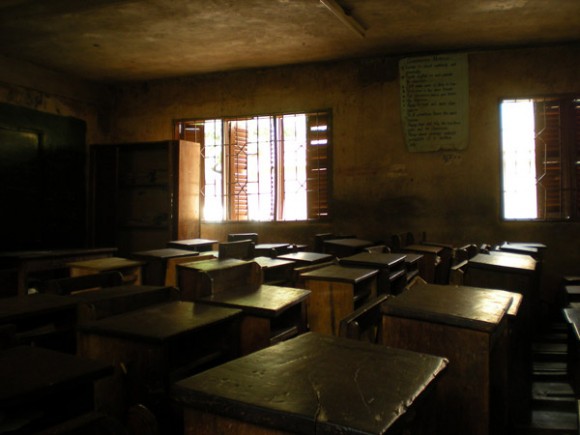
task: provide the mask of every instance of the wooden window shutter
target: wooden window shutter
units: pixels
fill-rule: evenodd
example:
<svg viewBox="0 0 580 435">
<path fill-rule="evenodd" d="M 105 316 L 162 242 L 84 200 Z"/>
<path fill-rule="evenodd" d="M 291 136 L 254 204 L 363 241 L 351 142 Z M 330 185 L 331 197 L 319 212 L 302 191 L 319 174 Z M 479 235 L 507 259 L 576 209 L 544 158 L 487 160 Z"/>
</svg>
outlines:
<svg viewBox="0 0 580 435">
<path fill-rule="evenodd" d="M 307 205 L 308 219 L 317 219 L 329 217 L 329 202 L 330 176 L 329 172 L 330 164 L 330 115 L 327 113 L 317 113 L 315 114 L 309 114 L 307 118 L 307 160 L 306 167 L 307 189 Z"/>
<path fill-rule="evenodd" d="M 536 148 L 536 159 L 538 214 L 538 219 L 559 219 L 562 215 L 563 210 L 562 191 L 562 154 L 560 124 L 561 103 L 556 100 L 548 100 L 535 102 Z"/>
<path fill-rule="evenodd" d="M 229 204 L 228 208 L 231 220 L 248 220 L 248 193 L 247 189 L 248 179 L 248 166 L 247 143 L 248 134 L 247 129 L 241 128 L 238 122 L 228 122 L 229 129 L 228 156 L 227 160 L 229 163 L 228 196 Z"/>
</svg>

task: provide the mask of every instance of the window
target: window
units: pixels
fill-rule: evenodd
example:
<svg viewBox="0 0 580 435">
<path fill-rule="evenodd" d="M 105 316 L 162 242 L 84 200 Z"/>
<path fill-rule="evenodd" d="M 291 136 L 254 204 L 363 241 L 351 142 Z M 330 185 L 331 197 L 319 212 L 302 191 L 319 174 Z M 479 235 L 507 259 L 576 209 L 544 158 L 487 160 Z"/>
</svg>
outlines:
<svg viewBox="0 0 580 435">
<path fill-rule="evenodd" d="M 176 123 L 176 133 L 180 139 L 202 143 L 202 175 L 203 219 L 207 221 L 288 221 L 325 219 L 328 215 L 329 181 L 331 140 L 330 117 L 328 112 L 270 115 L 215 119 L 182 120 Z"/>
<path fill-rule="evenodd" d="M 500 105 L 501 119 L 501 130 L 503 198 L 503 218 L 510 220 L 540 220 L 544 221 L 565 220 L 580 220 L 580 117 L 580 95 L 571 97 L 553 97 L 510 100 L 503 100 Z"/>
</svg>

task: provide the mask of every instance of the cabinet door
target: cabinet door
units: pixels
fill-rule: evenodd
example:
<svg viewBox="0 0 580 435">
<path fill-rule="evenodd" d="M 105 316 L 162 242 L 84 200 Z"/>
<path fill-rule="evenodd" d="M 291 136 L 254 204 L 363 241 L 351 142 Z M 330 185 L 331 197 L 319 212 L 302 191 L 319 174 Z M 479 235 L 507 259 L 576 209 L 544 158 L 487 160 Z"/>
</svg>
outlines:
<svg viewBox="0 0 580 435">
<path fill-rule="evenodd" d="M 200 144 L 186 141 L 164 141 L 144 143 L 128 144 L 93 145 L 91 151 L 92 190 L 93 242 L 95 246 L 117 246 L 120 255 L 127 255 L 137 251 L 164 248 L 169 240 L 193 238 L 199 237 L 200 160 Z"/>
</svg>

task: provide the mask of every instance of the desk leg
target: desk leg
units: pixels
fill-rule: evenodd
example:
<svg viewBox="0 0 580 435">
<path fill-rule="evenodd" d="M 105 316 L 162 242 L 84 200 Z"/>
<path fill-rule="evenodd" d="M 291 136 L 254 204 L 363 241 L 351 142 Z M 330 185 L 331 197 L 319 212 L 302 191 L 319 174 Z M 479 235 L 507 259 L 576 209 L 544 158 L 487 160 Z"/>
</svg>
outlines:
<svg viewBox="0 0 580 435">
<path fill-rule="evenodd" d="M 268 347 L 270 343 L 271 328 L 270 327 L 270 319 L 246 315 L 244 315 L 241 322 L 240 350 L 242 355 L 245 355 L 264 348 Z"/>
</svg>

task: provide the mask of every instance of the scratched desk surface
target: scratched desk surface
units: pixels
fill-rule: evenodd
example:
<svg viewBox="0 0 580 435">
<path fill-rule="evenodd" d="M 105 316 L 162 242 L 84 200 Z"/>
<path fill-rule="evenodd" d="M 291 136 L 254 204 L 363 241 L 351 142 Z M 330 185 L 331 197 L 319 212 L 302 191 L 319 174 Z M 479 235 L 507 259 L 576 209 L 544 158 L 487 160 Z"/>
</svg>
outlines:
<svg viewBox="0 0 580 435">
<path fill-rule="evenodd" d="M 173 388 L 172 396 L 185 406 L 243 421 L 295 433 L 385 433 L 428 388 L 435 383 L 448 362 L 443 358 L 375 345 L 337 337 L 307 333 L 298 337 L 227 363 L 176 383 Z"/>
<path fill-rule="evenodd" d="M 307 299 L 311 292 L 308 290 L 286 287 L 276 286 L 263 284 L 257 289 L 237 289 L 220 292 L 198 300 L 199 303 L 205 303 L 241 309 L 245 312 L 265 317 L 275 317 L 290 307 L 295 305 Z"/>
</svg>

